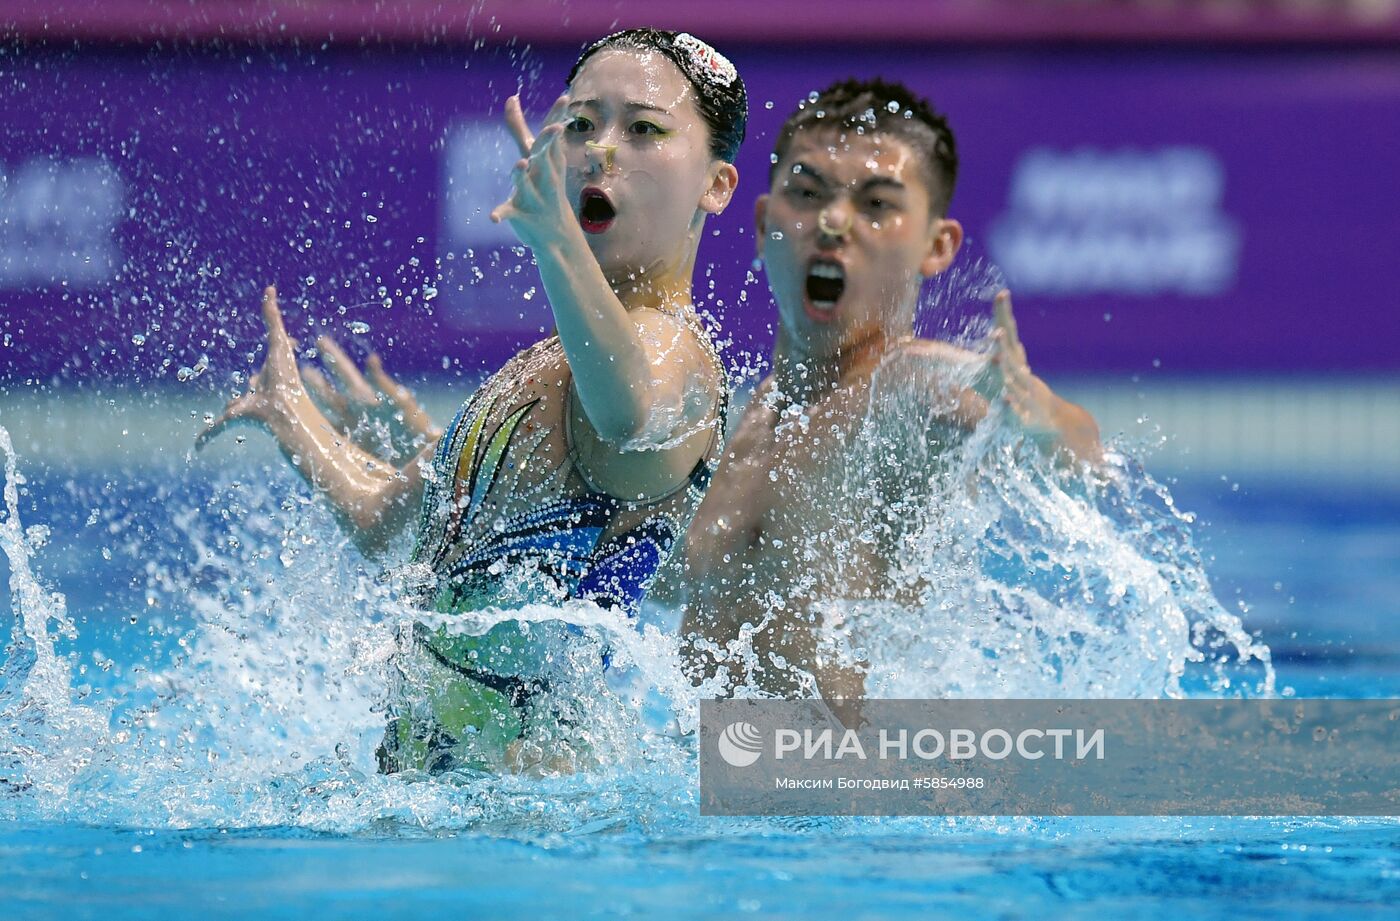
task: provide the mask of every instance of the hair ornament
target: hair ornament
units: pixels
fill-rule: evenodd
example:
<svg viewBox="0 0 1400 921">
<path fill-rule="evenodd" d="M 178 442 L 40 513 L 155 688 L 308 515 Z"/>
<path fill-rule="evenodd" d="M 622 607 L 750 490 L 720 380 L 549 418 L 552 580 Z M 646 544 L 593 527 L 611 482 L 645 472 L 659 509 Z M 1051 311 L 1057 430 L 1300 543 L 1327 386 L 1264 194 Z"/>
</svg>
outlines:
<svg viewBox="0 0 1400 921">
<path fill-rule="evenodd" d="M 710 45 L 688 33 L 682 32 L 675 35 L 674 44 L 682 50 L 696 71 L 710 81 L 726 87 L 732 84 L 738 77 L 737 70 L 727 58 Z"/>
</svg>

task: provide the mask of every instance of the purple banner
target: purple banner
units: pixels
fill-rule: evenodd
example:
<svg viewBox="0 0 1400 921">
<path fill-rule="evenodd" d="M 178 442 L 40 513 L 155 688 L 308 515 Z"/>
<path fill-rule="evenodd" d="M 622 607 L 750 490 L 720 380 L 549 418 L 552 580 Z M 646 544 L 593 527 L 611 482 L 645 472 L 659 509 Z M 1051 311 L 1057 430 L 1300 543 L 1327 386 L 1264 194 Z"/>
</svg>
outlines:
<svg viewBox="0 0 1400 921">
<path fill-rule="evenodd" d="M 798 45 L 867 41 L 886 45 L 895 33 L 902 41 L 992 43 L 1096 40 L 1101 41 L 1375 42 L 1400 38 L 1400 11 L 1381 0 L 1234 0 L 1228 3 L 1144 3 L 1139 0 L 1092 0 L 1074 3 L 1023 0 L 901 0 L 823 5 L 816 16 L 809 0 L 709 0 L 702 4 L 680 0 L 482 0 L 460 3 L 426 0 L 312 2 L 299 0 L 9 0 L 0 20 L 26 39 L 122 41 L 289 41 L 357 45 L 364 41 L 409 43 L 497 41 L 508 35 L 525 42 L 582 42 L 619 28 L 650 25 L 697 32 L 716 44 L 749 41 L 760 35 L 768 42 Z"/>
<path fill-rule="evenodd" d="M 476 376 L 549 328 L 549 315 L 530 260 L 485 213 L 503 196 L 512 156 L 496 115 L 504 98 L 524 86 L 528 108 L 541 113 L 559 89 L 576 49 L 496 46 L 476 50 L 226 49 L 8 49 L 0 59 L 0 349 L 0 377 L 12 385 L 61 377 L 206 378 L 223 386 L 257 341 L 257 291 L 276 282 L 303 337 L 325 329 L 363 348 L 378 347 L 391 367 L 409 375 Z M 1062 50 L 855 50 L 833 46 L 801 49 L 726 47 L 748 82 L 754 108 L 737 201 L 702 245 L 695 289 L 739 350 L 767 352 L 774 316 L 764 284 L 744 282 L 752 254 L 751 202 L 764 188 L 774 131 L 795 101 L 838 76 L 879 74 L 907 81 L 949 114 L 959 140 L 962 173 L 951 211 L 969 230 L 968 260 L 991 260 L 1010 280 L 1033 366 L 1047 372 L 1336 372 L 1400 370 L 1400 313 L 1384 308 L 1400 287 L 1400 265 L 1387 257 L 1400 231 L 1400 54 L 1394 52 Z"/>
</svg>

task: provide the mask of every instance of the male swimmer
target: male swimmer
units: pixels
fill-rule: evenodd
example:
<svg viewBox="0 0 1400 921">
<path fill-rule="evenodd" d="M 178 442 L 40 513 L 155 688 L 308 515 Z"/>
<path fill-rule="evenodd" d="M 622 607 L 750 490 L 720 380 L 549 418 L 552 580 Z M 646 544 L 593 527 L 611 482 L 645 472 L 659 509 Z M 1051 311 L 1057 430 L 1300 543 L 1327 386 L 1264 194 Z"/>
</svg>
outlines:
<svg viewBox="0 0 1400 921">
<path fill-rule="evenodd" d="M 411 563 L 399 575 L 426 616 L 403 634 L 389 724 L 378 758 L 383 772 L 564 765 L 588 740 L 551 668 L 570 653 L 540 646 L 550 630 L 507 619 L 479 636 L 449 630 L 453 614 L 583 598 L 626 613 L 633 610 L 694 513 L 722 449 L 727 394 L 725 373 L 692 307 L 692 273 L 705 219 L 727 207 L 739 178 L 732 163 L 746 128 L 745 85 L 727 58 L 688 33 L 636 28 L 607 36 L 582 53 L 539 135 L 531 136 L 516 98 L 508 101 L 506 119 L 520 147 L 512 195 L 494 212 L 533 250 L 558 333 L 517 355 L 478 389 L 435 443 L 400 468 L 365 452 L 321 413 L 307 393 L 271 287 L 263 298 L 269 353 L 262 369 L 200 438 L 201 444 L 237 420 L 265 425 L 303 477 L 326 497 L 353 540 L 367 553 L 379 554 L 420 512 Z"/>
<path fill-rule="evenodd" d="M 915 337 L 913 327 L 921 283 L 950 266 L 964 238 L 960 224 L 946 216 L 958 167 L 954 139 L 945 119 L 902 85 L 875 80 L 838 82 L 792 114 L 778 136 L 768 192 L 756 202 L 756 241 L 780 315 L 771 373 L 756 389 L 688 535 L 685 549 L 688 597 L 683 628 L 696 678 L 723 672 L 730 682 L 784 695 L 859 698 L 865 685 L 859 664 L 839 664 L 823 647 L 822 602 L 850 599 L 898 599 L 905 590 L 893 564 L 916 524 L 908 495 L 932 495 L 927 475 L 954 440 L 986 416 L 994 400 L 1005 399 L 1027 433 L 1051 451 L 1092 463 L 1101 457 L 1097 425 L 1086 411 L 1059 398 L 1029 370 L 1005 290 L 996 297 L 993 356 L 990 361 L 948 343 Z"/>
</svg>

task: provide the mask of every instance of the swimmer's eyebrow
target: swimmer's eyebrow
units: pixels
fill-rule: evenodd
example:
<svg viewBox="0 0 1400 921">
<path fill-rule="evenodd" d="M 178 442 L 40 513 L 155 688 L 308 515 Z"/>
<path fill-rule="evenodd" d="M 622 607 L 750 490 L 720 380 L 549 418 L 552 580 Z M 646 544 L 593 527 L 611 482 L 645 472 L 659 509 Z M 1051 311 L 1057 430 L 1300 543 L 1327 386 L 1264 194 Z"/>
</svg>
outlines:
<svg viewBox="0 0 1400 921">
<path fill-rule="evenodd" d="M 877 176 L 867 180 L 860 185 L 861 191 L 867 191 L 872 189 L 883 188 L 898 190 L 903 190 L 907 187 L 903 182 L 895 178 L 888 176 Z"/>
<path fill-rule="evenodd" d="M 631 111 L 649 111 L 664 114 L 669 114 L 669 109 L 638 101 L 625 101 L 624 108 Z M 584 99 L 571 101 L 569 108 L 588 106 L 603 108 L 603 102 L 598 99 Z"/>
<path fill-rule="evenodd" d="M 880 175 L 866 179 L 855 187 L 862 191 L 868 191 L 874 189 L 884 189 L 903 190 L 907 187 L 903 182 L 891 176 Z M 798 161 L 793 166 L 791 172 L 796 175 L 804 175 L 825 186 L 834 184 L 817 169 L 804 161 Z"/>
</svg>

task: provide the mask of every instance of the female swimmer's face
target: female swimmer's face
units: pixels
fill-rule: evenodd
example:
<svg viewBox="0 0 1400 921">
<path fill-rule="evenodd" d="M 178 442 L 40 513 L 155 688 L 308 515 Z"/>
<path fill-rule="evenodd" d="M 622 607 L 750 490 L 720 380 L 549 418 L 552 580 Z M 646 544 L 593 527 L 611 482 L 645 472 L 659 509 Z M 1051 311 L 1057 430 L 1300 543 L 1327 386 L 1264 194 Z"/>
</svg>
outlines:
<svg viewBox="0 0 1400 921">
<path fill-rule="evenodd" d="M 709 149 L 709 129 L 697 109 L 693 87 L 670 60 L 658 52 L 629 49 L 605 49 L 588 60 L 571 83 L 563 137 L 567 167 L 566 192 L 600 266 L 612 281 L 686 267 L 705 212 L 716 213 L 727 204 L 732 181 L 717 190 L 716 174 L 732 167 L 714 158 Z"/>
</svg>

